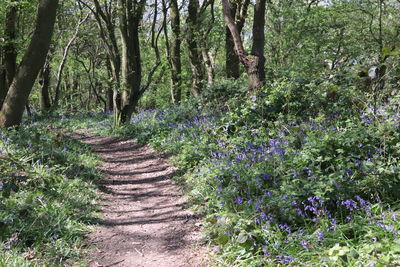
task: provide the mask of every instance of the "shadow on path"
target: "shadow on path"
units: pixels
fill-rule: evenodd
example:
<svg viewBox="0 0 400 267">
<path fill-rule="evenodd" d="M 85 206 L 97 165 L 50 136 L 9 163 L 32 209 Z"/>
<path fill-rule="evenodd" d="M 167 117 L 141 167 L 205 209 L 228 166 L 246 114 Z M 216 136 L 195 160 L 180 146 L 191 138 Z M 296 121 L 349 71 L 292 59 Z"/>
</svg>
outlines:
<svg viewBox="0 0 400 267">
<path fill-rule="evenodd" d="M 171 177 L 175 175 L 175 170 L 161 157 L 156 154 L 148 147 L 135 144 L 132 140 L 120 139 L 113 137 L 93 137 L 82 135 L 77 137 L 83 142 L 91 145 L 93 151 L 99 154 L 103 161 L 100 168 L 108 177 L 100 184 L 102 217 L 98 222 L 100 228 L 90 236 L 91 243 L 98 245 L 98 250 L 93 252 L 92 259 L 88 266 L 154 266 L 158 267 L 167 266 L 175 267 L 182 266 L 206 266 L 200 256 L 201 250 L 193 248 L 198 245 L 200 238 L 199 229 L 195 224 L 197 217 L 194 213 L 186 210 L 187 204 L 182 195 L 181 188 L 172 182 Z"/>
</svg>

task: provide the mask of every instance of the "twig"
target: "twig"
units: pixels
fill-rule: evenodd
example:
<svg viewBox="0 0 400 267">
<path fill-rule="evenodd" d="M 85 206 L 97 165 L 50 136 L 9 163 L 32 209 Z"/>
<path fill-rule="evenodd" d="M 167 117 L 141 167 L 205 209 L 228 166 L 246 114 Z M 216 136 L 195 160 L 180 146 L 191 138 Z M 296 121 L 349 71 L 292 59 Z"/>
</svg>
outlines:
<svg viewBox="0 0 400 267">
<path fill-rule="evenodd" d="M 139 249 L 134 248 L 136 251 L 137 252 L 143 257 L 144 257 L 144 254 L 138 250 Z"/>
</svg>

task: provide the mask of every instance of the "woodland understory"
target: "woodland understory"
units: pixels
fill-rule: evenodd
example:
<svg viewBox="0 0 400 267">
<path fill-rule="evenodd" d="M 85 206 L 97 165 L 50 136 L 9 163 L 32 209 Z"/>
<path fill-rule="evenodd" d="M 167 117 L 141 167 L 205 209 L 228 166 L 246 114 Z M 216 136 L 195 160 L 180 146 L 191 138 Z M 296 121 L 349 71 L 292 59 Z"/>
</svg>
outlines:
<svg viewBox="0 0 400 267">
<path fill-rule="evenodd" d="M 400 266 L 399 216 L 400 200 L 400 0 L 394 0 L 121 0 L 2 0 L 0 4 L 0 266 L 85 266 L 85 237 L 99 219 L 97 190 L 103 176 L 97 168 L 100 159 L 87 146 L 68 136 L 68 132 L 84 131 L 97 136 L 116 136 L 134 139 L 139 144 L 148 144 L 159 151 L 172 156 L 172 163 L 179 169 L 173 179 L 184 187 L 192 208 L 200 215 L 204 229 L 202 241 L 212 249 L 210 266 Z"/>
</svg>

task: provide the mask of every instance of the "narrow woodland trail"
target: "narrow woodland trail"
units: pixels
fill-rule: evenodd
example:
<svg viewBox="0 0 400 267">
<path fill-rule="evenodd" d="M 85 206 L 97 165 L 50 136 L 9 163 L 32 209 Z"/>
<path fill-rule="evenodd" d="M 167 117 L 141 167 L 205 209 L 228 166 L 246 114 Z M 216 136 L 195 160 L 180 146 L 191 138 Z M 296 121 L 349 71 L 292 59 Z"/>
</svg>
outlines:
<svg viewBox="0 0 400 267">
<path fill-rule="evenodd" d="M 83 142 L 92 146 L 93 150 L 99 154 L 103 161 L 100 167 L 105 173 L 107 177 L 102 184 L 101 201 L 102 218 L 99 229 L 90 235 L 89 242 L 97 247 L 91 252 L 89 266 L 127 266 L 131 267 L 140 266 L 174 267 L 185 266 L 207 266 L 204 259 L 205 249 L 199 245 L 200 234 L 196 222 L 196 216 L 185 208 L 186 204 L 180 187 L 172 183 L 170 178 L 174 173 L 174 168 L 148 147 L 135 144 L 133 140 L 124 140 L 114 137 L 95 137 L 81 134 L 78 138 Z"/>
</svg>

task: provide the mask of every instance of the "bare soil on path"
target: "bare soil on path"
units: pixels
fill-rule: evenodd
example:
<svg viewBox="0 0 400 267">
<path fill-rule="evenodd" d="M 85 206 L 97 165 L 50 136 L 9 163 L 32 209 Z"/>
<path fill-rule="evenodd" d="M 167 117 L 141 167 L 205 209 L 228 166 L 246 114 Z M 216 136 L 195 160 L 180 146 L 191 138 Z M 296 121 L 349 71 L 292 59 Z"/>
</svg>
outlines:
<svg viewBox="0 0 400 267">
<path fill-rule="evenodd" d="M 76 138 L 92 147 L 93 151 L 99 153 L 103 163 L 98 167 L 106 174 L 106 179 L 102 182 L 100 200 L 102 216 L 96 231 L 89 235 L 89 244 L 95 246 L 90 255 L 89 267 L 112 266 L 123 267 L 150 266 L 164 267 L 197 266 L 207 266 L 205 258 L 206 249 L 200 245 L 200 231 L 195 214 L 188 209 L 180 187 L 172 182 L 171 178 L 174 174 L 175 169 L 169 165 L 167 161 L 148 147 L 135 144 L 133 140 L 126 140 L 115 137 L 101 137 L 79 134 Z"/>
</svg>

